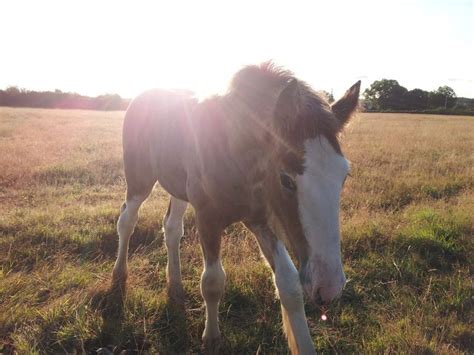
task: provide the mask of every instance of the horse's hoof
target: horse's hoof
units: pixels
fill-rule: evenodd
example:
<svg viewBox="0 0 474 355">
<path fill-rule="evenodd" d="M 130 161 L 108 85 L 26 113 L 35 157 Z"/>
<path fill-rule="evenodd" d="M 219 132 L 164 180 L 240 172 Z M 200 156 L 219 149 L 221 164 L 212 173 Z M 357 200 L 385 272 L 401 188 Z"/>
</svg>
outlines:
<svg viewBox="0 0 474 355">
<path fill-rule="evenodd" d="M 111 289 L 110 287 L 111 293 L 113 293 L 125 295 L 127 286 L 127 277 L 128 275 L 123 273 L 121 274 L 117 273 L 113 273 L 112 276 Z"/>
<path fill-rule="evenodd" d="M 122 283 L 112 283 L 108 293 L 110 297 L 125 299 L 127 293 L 127 289 L 126 284 Z"/>
<path fill-rule="evenodd" d="M 181 285 L 177 286 L 169 286 L 168 289 L 168 298 L 170 302 L 176 305 L 180 306 L 184 306 L 185 302 L 185 294 L 184 290 Z"/>
<path fill-rule="evenodd" d="M 222 341 L 221 337 L 218 337 L 214 338 L 203 338 L 203 344 L 202 348 L 204 354 L 209 355 L 215 355 L 220 354 L 221 344 L 222 346 Z"/>
</svg>

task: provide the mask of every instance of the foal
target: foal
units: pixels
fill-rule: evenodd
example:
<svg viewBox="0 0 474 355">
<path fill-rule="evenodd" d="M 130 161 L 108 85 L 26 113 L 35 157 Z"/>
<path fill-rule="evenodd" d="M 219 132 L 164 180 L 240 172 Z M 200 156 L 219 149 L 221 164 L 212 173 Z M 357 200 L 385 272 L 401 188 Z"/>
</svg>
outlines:
<svg viewBox="0 0 474 355">
<path fill-rule="evenodd" d="M 124 287 L 127 276 L 127 255 L 129 239 L 137 222 L 139 207 L 148 196 L 157 181 L 171 196 L 164 222 L 165 240 L 168 253 L 167 278 L 170 294 L 179 297 L 183 294 L 180 267 L 179 244 L 184 231 L 182 221 L 188 202 L 194 207 L 198 232 L 204 258 L 204 269 L 201 281 L 201 291 L 206 307 L 206 319 L 203 340 L 207 352 L 217 352 L 221 335 L 218 322 L 218 306 L 224 291 L 225 276 L 220 257 L 221 234 L 226 227 L 240 220 L 253 232 L 264 256 L 273 270 L 275 283 L 281 303 L 284 327 L 291 352 L 297 354 L 315 353 L 304 312 L 303 293 L 312 301 L 318 299 L 327 303 L 339 295 L 345 283 L 340 254 L 339 205 L 340 193 L 350 166 L 342 154 L 337 137 L 358 105 L 360 82 L 351 87 L 341 99 L 331 106 L 305 83 L 295 78 L 292 73 L 267 62 L 259 66 L 247 66 L 234 76 L 227 94 L 198 102 L 191 96 L 184 93 L 156 90 L 145 92 L 131 103 L 125 117 L 123 129 L 123 147 L 127 194 L 118 223 L 119 243 L 118 257 L 113 270 L 114 287 Z M 294 254 L 296 268 L 289 253 Z"/>
</svg>

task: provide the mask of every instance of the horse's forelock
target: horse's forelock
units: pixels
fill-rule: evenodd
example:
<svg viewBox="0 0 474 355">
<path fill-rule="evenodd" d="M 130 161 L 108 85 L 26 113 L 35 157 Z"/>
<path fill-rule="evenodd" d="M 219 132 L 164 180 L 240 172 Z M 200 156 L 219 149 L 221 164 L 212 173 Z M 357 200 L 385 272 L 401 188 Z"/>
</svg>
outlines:
<svg viewBox="0 0 474 355">
<path fill-rule="evenodd" d="M 338 139 L 340 128 L 340 123 L 332 112 L 329 104 L 326 99 L 316 92 L 307 84 L 301 81 L 297 81 L 297 87 L 292 91 L 290 86 L 295 87 L 294 82 L 288 83 L 289 93 L 284 89 L 281 94 L 277 103 L 274 117 L 279 136 L 283 138 L 289 148 L 292 150 L 302 151 L 305 140 L 316 138 L 321 135 L 327 138 L 337 152 L 341 154 Z M 295 97 L 285 97 L 285 95 L 292 95 Z"/>
<path fill-rule="evenodd" d="M 330 106 L 326 100 L 304 83 L 305 87 L 302 91 L 303 108 L 302 109 L 297 120 L 296 129 L 297 130 L 296 137 L 299 141 L 303 141 L 314 138 L 320 135 L 325 136 L 338 153 L 341 153 L 338 139 L 340 130 L 340 123 L 336 118 L 332 112 Z"/>
</svg>

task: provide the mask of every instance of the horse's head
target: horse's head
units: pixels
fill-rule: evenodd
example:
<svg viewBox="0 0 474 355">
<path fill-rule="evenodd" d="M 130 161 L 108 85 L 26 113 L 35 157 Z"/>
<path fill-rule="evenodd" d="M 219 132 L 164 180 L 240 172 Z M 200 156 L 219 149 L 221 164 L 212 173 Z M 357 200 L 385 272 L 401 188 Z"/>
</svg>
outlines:
<svg viewBox="0 0 474 355">
<path fill-rule="evenodd" d="M 341 99 L 331 106 L 304 83 L 291 78 L 279 96 L 274 114 L 273 137 L 277 147 L 274 159 L 274 166 L 268 192 L 271 203 L 270 223 L 273 230 L 284 240 L 298 260 L 298 267 L 303 288 L 307 297 L 312 301 L 319 299 L 325 302 L 329 302 L 340 294 L 346 281 L 341 260 L 339 219 L 340 195 L 345 180 L 349 172 L 349 164 L 343 155 L 337 137 L 357 107 L 360 85 L 360 81 L 351 87 Z"/>
</svg>

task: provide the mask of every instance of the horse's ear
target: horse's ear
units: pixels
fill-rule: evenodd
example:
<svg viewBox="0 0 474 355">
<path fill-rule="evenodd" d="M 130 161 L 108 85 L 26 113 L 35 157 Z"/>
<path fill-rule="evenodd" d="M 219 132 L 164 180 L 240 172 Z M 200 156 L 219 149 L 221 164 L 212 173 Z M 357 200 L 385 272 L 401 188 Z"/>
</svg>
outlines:
<svg viewBox="0 0 474 355">
<path fill-rule="evenodd" d="M 351 88 L 347 90 L 343 97 L 333 104 L 331 108 L 336 117 L 341 123 L 341 128 L 346 124 L 356 109 L 358 105 L 359 94 L 360 90 L 361 81 L 360 80 L 354 84 Z"/>
<path fill-rule="evenodd" d="M 295 120 L 298 114 L 299 108 L 299 96 L 298 81 L 295 79 L 291 79 L 286 85 L 281 92 L 279 96 L 276 104 L 275 113 L 275 117 L 277 121 L 277 124 L 281 129 L 290 128 Z"/>
</svg>

